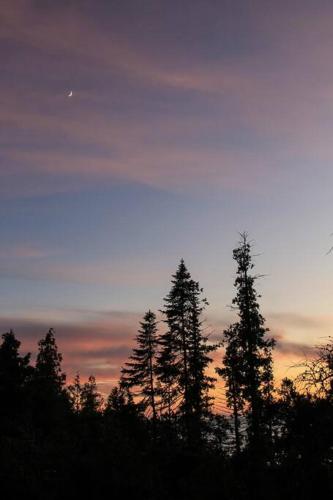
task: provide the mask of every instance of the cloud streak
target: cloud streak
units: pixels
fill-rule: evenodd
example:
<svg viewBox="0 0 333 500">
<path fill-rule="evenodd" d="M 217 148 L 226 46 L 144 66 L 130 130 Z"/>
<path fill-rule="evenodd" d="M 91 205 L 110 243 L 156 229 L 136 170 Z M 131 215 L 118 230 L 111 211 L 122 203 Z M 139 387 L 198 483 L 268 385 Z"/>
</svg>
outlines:
<svg viewBox="0 0 333 500">
<path fill-rule="evenodd" d="M 72 310 L 72 318 L 69 322 L 71 311 L 49 311 L 50 320 L 42 319 L 16 319 L 9 317 L 0 317 L 1 332 L 14 328 L 18 339 L 22 341 L 22 352 L 31 351 L 35 357 L 37 349 L 37 342 L 51 326 L 55 328 L 58 346 L 64 357 L 63 367 L 70 381 L 76 372 L 80 372 L 85 380 L 90 374 L 96 375 L 101 386 L 109 388 L 118 378 L 120 374 L 120 369 L 128 359 L 132 349 L 135 345 L 135 337 L 142 314 L 125 311 L 90 311 Z M 283 376 L 285 369 L 306 358 L 313 357 L 316 352 L 315 347 L 303 342 L 295 342 L 281 336 L 277 340 L 277 344 L 274 353 L 277 381 Z M 214 367 L 220 365 L 223 357 L 223 349 L 219 348 L 213 355 L 213 365 L 210 372 L 214 376 Z M 212 342 L 220 341 L 221 335 L 215 333 L 209 337 Z M 217 390 L 223 387 L 222 381 L 218 379 Z"/>
<path fill-rule="evenodd" d="M 333 159 L 329 130 L 325 125 L 332 111 L 330 89 L 333 76 L 328 64 L 331 48 L 327 15 L 313 15 L 311 19 L 301 18 L 292 9 L 288 12 L 294 22 L 293 27 L 284 24 L 289 17 L 273 10 L 256 10 L 254 17 L 248 20 L 249 40 L 255 42 L 254 27 L 260 25 L 267 43 L 265 50 L 255 44 L 248 53 L 233 57 L 223 51 L 208 58 L 206 51 L 193 50 L 190 54 L 181 50 L 186 41 L 185 34 L 176 46 L 171 59 L 160 40 L 152 51 L 149 41 L 133 40 L 118 10 L 111 19 L 111 28 L 107 30 L 99 17 L 93 20 L 89 14 L 92 3 L 87 2 L 80 13 L 74 1 L 66 10 L 62 1 L 57 6 L 47 1 L 43 9 L 33 2 L 23 0 L 15 2 L 5 1 L 2 11 L 2 39 L 9 45 L 5 70 L 6 76 L 1 84 L 1 125 L 7 132 L 2 150 L 2 194 L 15 191 L 11 173 L 36 175 L 34 185 L 16 180 L 16 193 L 37 194 L 53 190 L 86 188 L 93 181 L 101 184 L 121 180 L 174 190 L 208 186 L 229 189 L 255 188 L 259 181 L 266 186 L 288 176 L 288 171 L 280 165 L 309 158 L 329 161 Z M 66 89 L 74 79 L 78 87 L 70 101 L 66 97 Z M 206 9 L 212 23 L 217 13 L 210 7 Z M 321 35 L 313 34 L 312 26 L 321 26 Z M 204 41 L 205 31 L 197 33 Z M 308 50 L 299 50 L 303 42 Z M 24 87 L 19 82 L 24 75 Z M 297 42 L 291 38 L 297 33 Z M 68 182 L 75 175 L 75 182 Z M 120 24 L 117 32 L 117 18 Z"/>
</svg>

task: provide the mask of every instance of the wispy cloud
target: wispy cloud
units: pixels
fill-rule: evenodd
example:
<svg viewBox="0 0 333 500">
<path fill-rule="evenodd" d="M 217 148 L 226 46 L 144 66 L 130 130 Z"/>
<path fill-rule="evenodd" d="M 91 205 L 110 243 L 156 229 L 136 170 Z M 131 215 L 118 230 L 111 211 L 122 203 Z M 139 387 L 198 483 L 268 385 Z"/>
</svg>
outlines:
<svg viewBox="0 0 333 500">
<path fill-rule="evenodd" d="M 120 368 L 126 360 L 133 345 L 134 336 L 137 329 L 140 315 L 129 312 L 110 311 L 106 312 L 94 312 L 95 319 L 89 318 L 79 321 L 69 322 L 50 311 L 50 319 L 25 319 L 1 317 L 0 322 L 2 333 L 13 328 L 18 338 L 22 343 L 22 352 L 31 351 L 35 357 L 38 340 L 43 337 L 50 327 L 54 327 L 56 331 L 56 337 L 58 346 L 63 355 L 63 368 L 70 380 L 78 370 L 84 378 L 94 373 L 98 378 L 98 382 L 102 383 L 119 376 Z M 62 316 L 66 316 L 65 310 Z"/>
<path fill-rule="evenodd" d="M 298 357 L 302 358 L 311 357 L 315 355 L 316 351 L 315 347 L 307 344 L 303 343 L 292 342 L 287 340 L 278 340 L 275 348 L 275 352 L 281 357 L 281 355 L 284 357 Z"/>
<path fill-rule="evenodd" d="M 280 323 L 280 325 L 287 325 L 294 328 L 306 330 L 312 330 L 316 329 L 319 331 L 326 329 L 328 333 L 333 323 L 333 316 L 319 316 L 317 315 L 313 316 L 305 314 L 298 313 L 284 312 L 276 313 L 269 313 L 269 319 L 276 324 Z"/>
<path fill-rule="evenodd" d="M 68 382 L 72 379 L 76 372 L 80 372 L 84 380 L 91 374 L 95 375 L 102 390 L 106 392 L 115 384 L 119 377 L 121 368 L 127 360 L 135 344 L 135 337 L 142 314 L 129 311 L 65 309 L 59 311 L 51 310 L 27 319 L 1 316 L 0 323 L 2 332 L 14 328 L 18 339 L 22 341 L 22 352 L 32 351 L 34 357 L 37 351 L 37 341 L 44 336 L 49 327 L 55 327 L 57 342 L 59 349 L 63 354 L 63 368 L 68 376 Z M 295 370 L 293 366 L 304 359 L 313 357 L 316 353 L 315 347 L 305 342 L 295 342 L 279 334 L 274 352 L 275 374 L 277 382 L 286 375 L 293 376 Z M 221 365 L 224 348 L 220 348 L 212 354 L 213 362 L 210 372 L 215 377 L 214 367 Z M 215 327 L 216 322 L 211 323 L 208 317 L 209 328 L 212 333 L 209 339 L 213 342 L 220 340 L 220 334 L 216 334 Z M 217 379 L 217 392 L 223 390 L 223 380 Z M 312 322 L 317 323 L 315 317 Z"/>
<path fill-rule="evenodd" d="M 207 53 L 174 51 L 171 59 L 158 43 L 152 51 L 149 43 L 131 39 L 128 31 L 117 30 L 116 14 L 109 29 L 89 16 L 90 2 L 79 12 L 74 3 L 69 6 L 47 2 L 43 8 L 27 0 L 12 2 L 6 0 L 3 4 L 1 37 L 10 45 L 5 68 L 9 80 L 3 79 L 0 94 L 2 127 L 7 131 L 2 149 L 2 193 L 32 194 L 85 187 L 93 181 L 101 183 L 120 179 L 170 189 L 191 189 L 195 186 L 216 186 L 232 189 L 254 188 L 260 183 L 268 184 L 289 175 L 284 165 L 310 158 L 329 162 L 333 157 L 329 129 L 326 125 L 333 110 L 330 92 L 333 75 L 329 64 L 331 48 L 329 35 L 328 11 L 324 15 L 312 11 L 311 18 L 301 17 L 292 9 L 288 12 L 294 23 L 291 28 L 286 12 L 275 9 L 273 18 L 259 9 L 250 21 L 261 26 L 268 48 L 258 47 L 241 56 L 233 57 L 222 49 L 207 59 Z M 78 87 L 71 101 L 66 96 L 67 86 L 74 79 Z M 36 175 L 34 182 L 29 184 L 24 178 L 24 174 Z M 211 8 L 206 11 L 213 16 Z"/>
<path fill-rule="evenodd" d="M 65 261 L 54 258 L 52 254 L 42 253 L 41 251 L 30 249 L 20 249 L 14 255 L 15 258 L 8 260 L 8 253 L 3 263 L 0 259 L 0 276 L 32 280 L 50 281 L 64 283 L 91 284 L 122 286 L 132 286 L 141 284 L 141 286 L 156 285 L 160 284 L 161 280 L 165 275 L 165 270 L 160 265 L 154 264 L 143 258 L 120 260 L 109 259 L 104 261 L 92 262 L 88 261 L 79 263 L 68 259 Z M 31 259 L 28 267 L 25 261 L 26 258 Z M 47 259 L 40 260 L 41 257 L 51 257 Z"/>
</svg>

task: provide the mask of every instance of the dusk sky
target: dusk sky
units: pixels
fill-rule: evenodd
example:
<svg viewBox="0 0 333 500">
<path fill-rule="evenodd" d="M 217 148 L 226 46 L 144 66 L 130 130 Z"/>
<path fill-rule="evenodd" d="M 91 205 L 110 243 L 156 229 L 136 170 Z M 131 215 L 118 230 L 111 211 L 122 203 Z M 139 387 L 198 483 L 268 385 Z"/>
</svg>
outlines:
<svg viewBox="0 0 333 500">
<path fill-rule="evenodd" d="M 333 167 L 333 1 L 283 0 L 240 1 L 186 0 L 0 0 L 0 271 L 1 275 L 0 316 L 1 334 L 13 327 L 25 350 L 36 350 L 37 341 L 53 326 L 69 379 L 77 369 L 85 376 L 93 373 L 101 384 L 112 385 L 129 353 L 140 317 L 149 308 L 157 311 L 170 287 L 170 277 L 183 257 L 194 279 L 199 280 L 210 304 L 205 313 L 205 326 L 215 339 L 236 316 L 230 309 L 235 269 L 231 254 L 242 230 L 248 231 L 253 241 L 257 272 L 265 276 L 258 282 L 263 316 L 278 341 L 275 357 L 277 377 L 287 375 L 293 365 L 333 331 L 333 254 L 326 255 L 333 242 Z"/>
</svg>

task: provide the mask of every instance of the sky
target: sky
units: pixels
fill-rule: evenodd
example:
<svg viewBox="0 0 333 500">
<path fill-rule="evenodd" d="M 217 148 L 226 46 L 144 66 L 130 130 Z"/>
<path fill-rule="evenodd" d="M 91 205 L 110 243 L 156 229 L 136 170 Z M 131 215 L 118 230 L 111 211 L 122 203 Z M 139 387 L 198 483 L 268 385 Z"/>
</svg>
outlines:
<svg viewBox="0 0 333 500">
<path fill-rule="evenodd" d="M 114 384 L 132 346 L 139 320 L 147 309 L 159 311 L 180 258 L 184 258 L 193 278 L 200 281 L 210 305 L 205 312 L 205 328 L 212 338 L 219 338 L 224 327 L 236 319 L 230 308 L 235 272 L 232 251 L 244 229 L 253 241 L 257 274 L 264 275 L 257 283 L 263 315 L 278 343 L 274 355 L 277 378 L 293 374 L 293 365 L 314 352 L 312 346 L 324 341 L 333 331 L 333 255 L 326 255 L 332 245 L 333 125 L 333 5 L 331 1 L 285 0 L 167 0 L 1 0 L 0 13 L 0 331 L 15 330 L 24 350 L 36 351 L 37 341 L 53 326 L 69 380 L 78 369 L 85 378 L 93 372 L 102 389 Z"/>
</svg>

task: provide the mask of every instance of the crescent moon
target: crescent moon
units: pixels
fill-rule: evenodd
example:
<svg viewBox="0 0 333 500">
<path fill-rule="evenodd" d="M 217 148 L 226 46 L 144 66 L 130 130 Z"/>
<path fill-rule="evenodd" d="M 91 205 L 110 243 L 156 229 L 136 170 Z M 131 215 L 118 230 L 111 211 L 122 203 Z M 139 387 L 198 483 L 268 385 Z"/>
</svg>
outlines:
<svg viewBox="0 0 333 500">
<path fill-rule="evenodd" d="M 73 93 L 71 90 L 68 94 L 68 97 L 72 97 Z"/>
</svg>

